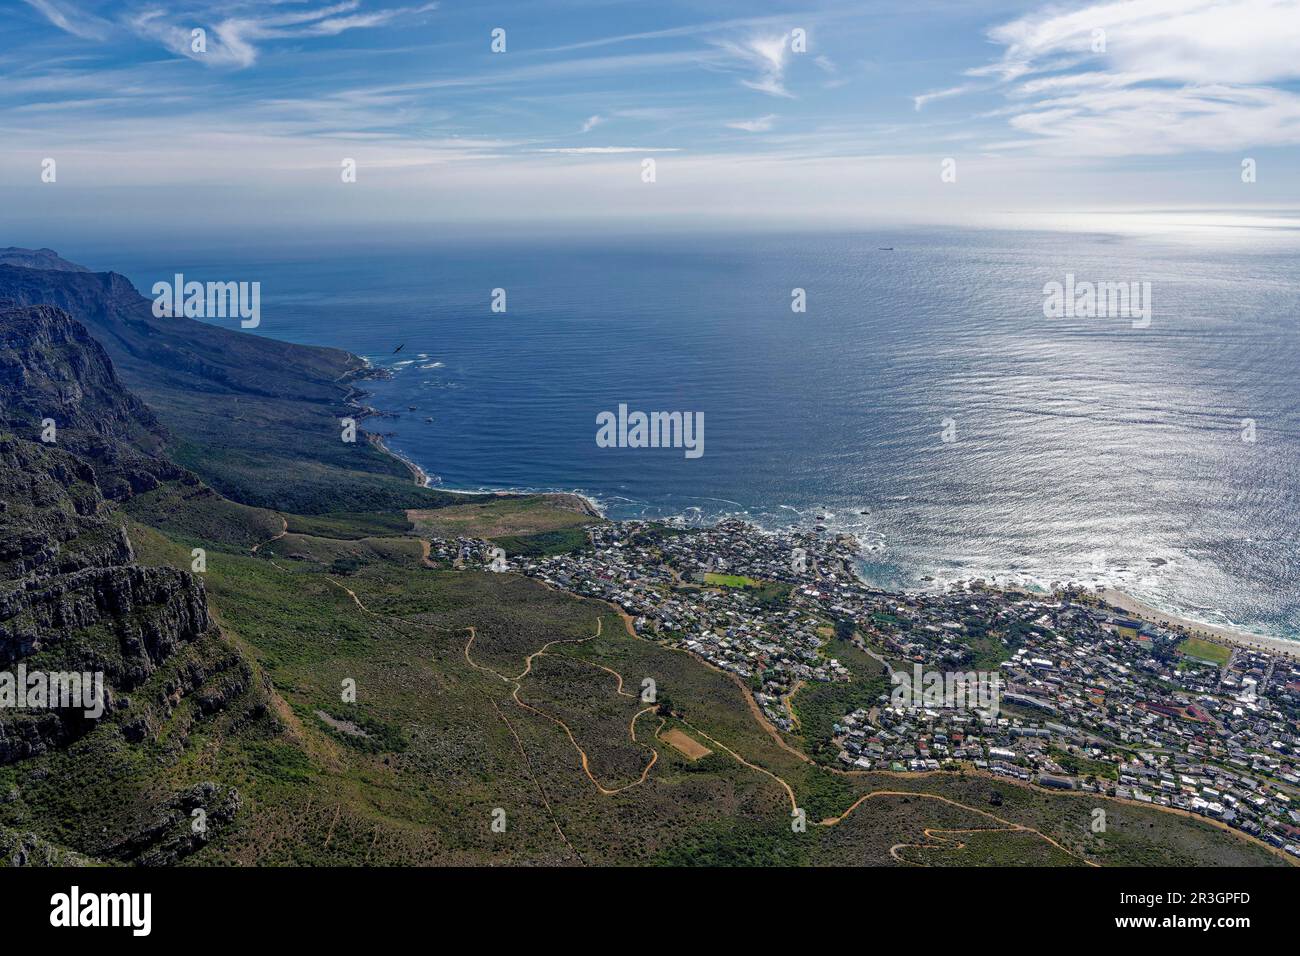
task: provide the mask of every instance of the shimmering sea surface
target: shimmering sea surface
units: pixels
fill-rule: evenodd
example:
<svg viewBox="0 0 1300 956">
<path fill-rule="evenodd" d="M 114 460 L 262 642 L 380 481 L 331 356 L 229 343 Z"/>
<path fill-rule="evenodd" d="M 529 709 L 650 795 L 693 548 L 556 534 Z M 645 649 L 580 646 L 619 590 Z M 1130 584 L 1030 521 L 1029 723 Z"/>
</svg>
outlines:
<svg viewBox="0 0 1300 956">
<path fill-rule="evenodd" d="M 736 514 L 766 525 L 824 523 L 860 537 L 866 577 L 885 586 L 920 587 L 973 576 L 1038 587 L 1065 580 L 1109 583 L 1151 603 L 1210 622 L 1300 638 L 1300 242 L 1286 229 L 1167 236 L 1081 231 L 898 229 L 835 235 L 421 239 L 258 244 L 196 252 L 169 249 L 104 251 L 89 264 L 126 273 L 146 294 L 152 282 L 183 270 L 188 278 L 260 280 L 264 335 L 348 349 L 393 372 L 390 380 L 372 383 L 372 403 L 399 416 L 370 426 L 394 434 L 388 443 L 453 488 L 579 489 L 617 516 L 683 516 L 700 522 Z M 680 449 L 597 448 L 596 415 L 622 404 L 644 411 L 703 411 L 706 453 L 689 460 Z M 1124 317 L 1045 318 L 1043 286 L 1069 274 L 1081 281 L 1150 282 L 1153 308 L 1147 329 Z M 494 288 L 506 289 L 506 313 L 489 310 Z M 806 290 L 807 312 L 790 309 L 795 288 Z"/>
</svg>

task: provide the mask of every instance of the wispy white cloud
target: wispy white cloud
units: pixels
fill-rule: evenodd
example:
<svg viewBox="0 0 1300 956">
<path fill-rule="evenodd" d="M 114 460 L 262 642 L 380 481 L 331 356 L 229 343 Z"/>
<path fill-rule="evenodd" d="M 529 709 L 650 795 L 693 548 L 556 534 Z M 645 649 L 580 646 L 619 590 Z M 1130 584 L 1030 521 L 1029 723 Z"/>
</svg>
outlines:
<svg viewBox="0 0 1300 956">
<path fill-rule="evenodd" d="M 785 85 L 785 73 L 790 53 L 789 48 L 789 33 L 781 34 L 752 35 L 743 40 L 722 39 L 714 41 L 717 47 L 757 72 L 757 76 L 740 81 L 747 87 L 773 96 L 792 97 Z"/>
<path fill-rule="evenodd" d="M 784 82 L 791 55 L 791 15 L 777 15 L 724 20 L 701 24 L 622 34 L 553 47 L 542 52 L 550 54 L 575 51 L 618 44 L 639 43 L 684 39 L 703 41 L 705 48 L 693 54 L 699 66 L 728 70 L 742 69 L 752 74 L 741 80 L 743 86 L 774 96 L 792 97 Z M 835 62 L 825 54 L 811 59 L 819 69 L 830 76 L 838 72 Z M 806 27 L 823 19 L 823 13 L 803 13 L 796 19 Z M 844 81 L 831 79 L 827 85 L 841 85 Z M 716 53 L 712 56 L 707 52 L 710 47 Z"/>
<path fill-rule="evenodd" d="M 1061 154 L 1105 156 L 1154 155 L 1300 144 L 1300 96 L 1284 90 L 1221 84 L 1169 89 L 1146 88 L 1086 89 L 1065 96 L 1042 98 L 1010 117 L 1011 127 L 1032 138 L 991 144 L 992 148 L 1035 147 Z"/>
<path fill-rule="evenodd" d="M 83 39 L 94 40 L 105 40 L 112 31 L 112 26 L 109 22 L 82 9 L 67 0 L 24 0 L 27 4 L 41 13 L 55 26 L 68 33 Z"/>
<path fill-rule="evenodd" d="M 1264 83 L 1300 75 L 1300 5 L 1294 0 L 1111 0 L 1063 11 L 1053 6 L 990 30 L 989 39 L 1006 47 L 1002 58 L 991 66 L 974 72 L 996 73 L 1011 79 L 1090 61 L 1125 74 L 1186 83 Z"/>
<path fill-rule="evenodd" d="M 214 183 L 251 222 L 268 213 L 267 195 L 293 196 L 296 207 L 343 218 L 358 213 L 413 219 L 454 207 L 468 220 L 492 210 L 531 211 L 537 216 L 770 216 L 806 222 L 811 215 L 850 220 L 889 205 L 947 216 L 956 206 L 932 169 L 933 156 L 963 155 L 962 211 L 1058 206 L 1062 203 L 1200 200 L 1224 179 L 1224 164 L 1191 159 L 1119 164 L 1095 158 L 1300 143 L 1295 0 L 1015 0 L 1016 14 L 995 14 L 992 48 L 966 15 L 934 23 L 929 4 L 898 4 L 896 26 L 850 0 L 820 0 L 821 26 L 802 14 L 688 25 L 691 9 L 666 11 L 662 30 L 634 34 L 646 22 L 624 4 L 568 4 L 562 29 L 530 31 L 512 18 L 510 56 L 490 56 L 479 28 L 443 29 L 421 0 L 26 0 L 16 8 L 16 40 L 0 53 L 0 181 L 32 184 L 40 157 L 57 156 L 69 180 L 106 211 L 130 200 L 155 211 Z M 23 204 L 38 223 L 61 193 L 33 188 L 6 192 L 6 217 Z M 639 189 L 639 157 L 664 153 L 673 170 L 655 190 Z M 1300 195 L 1294 178 L 1267 174 L 1253 193 L 1271 201 Z M 818 48 L 802 55 L 789 48 L 793 28 L 817 28 Z M 865 80 L 864 100 L 821 95 L 828 87 Z M 342 157 L 356 158 L 363 174 L 345 187 L 337 173 Z M 117 224 L 120 215 L 88 215 L 69 206 L 68 219 Z M 208 30 L 206 59 L 189 48 L 196 25 Z M 956 55 L 980 67 L 955 77 L 948 65 Z M 800 110 L 766 99 L 800 94 Z M 1095 29 L 1105 30 L 1106 52 L 1093 52 Z M 964 116 L 951 107 L 973 102 L 979 112 Z M 1261 155 L 1261 169 L 1277 171 L 1276 157 Z M 198 69 L 195 58 L 224 70 Z"/>
<path fill-rule="evenodd" d="M 437 3 L 406 7 L 395 7 L 369 12 L 362 11 L 360 0 L 344 0 L 337 3 L 289 12 L 223 14 L 221 4 L 197 13 L 174 14 L 159 7 L 142 9 L 127 17 L 124 23 L 138 36 L 154 40 L 173 53 L 215 66 L 246 68 L 257 62 L 263 40 L 334 36 L 350 30 L 382 26 L 402 17 L 433 11 Z M 192 34 L 196 21 L 213 22 L 204 49 L 194 50 Z"/>
<path fill-rule="evenodd" d="M 724 124 L 729 128 L 750 132 L 766 132 L 772 129 L 776 118 L 776 114 L 768 114 L 754 119 L 732 121 Z"/>
<path fill-rule="evenodd" d="M 962 95 L 975 88 L 971 83 L 957 86 L 917 95 L 913 97 L 914 109 L 919 112 L 927 103 L 937 100 Z"/>
<path fill-rule="evenodd" d="M 516 85 L 535 85 L 542 82 L 568 78 L 633 74 L 650 75 L 667 70 L 691 70 L 701 65 L 701 54 L 693 51 L 674 51 L 659 53 L 642 53 L 581 58 L 470 73 L 438 76 L 396 84 L 382 89 L 411 91 L 445 89 L 485 90 Z"/>
<path fill-rule="evenodd" d="M 747 30 L 768 29 L 785 24 L 789 17 L 750 17 L 681 26 L 652 31 L 626 33 L 568 44 L 547 49 L 547 53 L 565 52 L 640 41 L 696 37 L 719 32 L 734 32 L 742 29 Z M 816 18 L 804 17 L 809 21 Z"/>
<path fill-rule="evenodd" d="M 1053 6 L 995 27 L 988 36 L 1005 48 L 997 62 L 968 71 L 969 75 L 994 80 L 1009 98 L 1009 124 L 1026 137 L 993 144 L 994 148 L 1025 147 L 1073 155 L 1148 155 L 1300 143 L 1300 97 L 1285 85 L 1300 77 L 1300 0 L 1127 0 L 1123 2 L 1096 2 L 1066 10 Z M 917 110 L 932 99 L 969 92 L 976 83 L 914 97 Z"/>
</svg>

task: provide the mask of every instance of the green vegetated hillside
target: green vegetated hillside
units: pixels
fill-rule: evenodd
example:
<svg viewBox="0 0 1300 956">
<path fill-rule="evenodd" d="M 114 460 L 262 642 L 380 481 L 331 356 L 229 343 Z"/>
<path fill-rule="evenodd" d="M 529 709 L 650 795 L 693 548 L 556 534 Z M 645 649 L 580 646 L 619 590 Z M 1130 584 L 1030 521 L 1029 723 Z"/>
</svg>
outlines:
<svg viewBox="0 0 1300 956">
<path fill-rule="evenodd" d="M 435 863 L 882 864 L 1082 863 L 1269 862 L 1277 859 L 1230 833 L 1154 810 L 1114 805 L 1106 837 L 1091 833 L 1093 801 L 1079 796 L 1048 794 L 976 776 L 844 775 L 813 766 L 758 723 L 739 684 L 689 655 L 633 637 L 612 608 L 570 597 L 516 576 L 424 568 L 416 540 L 401 536 L 300 537 L 289 555 L 271 514 L 205 495 L 189 501 L 190 529 L 166 532 L 136 521 L 130 501 L 123 519 L 140 564 L 189 568 L 193 547 L 206 547 L 207 570 L 202 577 L 221 642 L 193 651 L 200 663 L 213 651 L 234 695 L 208 710 L 200 699 L 150 716 L 150 736 L 128 744 L 119 726 L 102 725 L 71 749 L 0 768 L 0 787 L 20 794 L 0 815 L 5 827 L 98 859 L 133 859 L 99 834 L 138 830 L 140 807 L 153 813 L 211 782 L 238 796 L 233 817 L 182 859 L 192 863 Z M 675 726 L 713 752 L 693 762 L 655 736 Z M 640 681 L 648 675 L 671 701 L 671 715 L 639 701 Z M 355 571 L 333 572 L 334 548 L 362 546 L 365 554 Z M 793 832 L 788 784 L 810 824 L 804 833 Z M 156 496 L 139 500 L 142 514 L 158 514 Z M 94 785 L 68 788 L 91 766 Z M 346 681 L 355 681 L 356 703 L 341 700 Z M 835 826 L 818 826 L 865 798 Z M 497 810 L 504 811 L 505 832 L 490 827 Z M 372 530 L 375 519 L 362 517 L 355 533 Z M 194 529 L 221 527 L 215 541 Z"/>
<path fill-rule="evenodd" d="M 4 536 L 0 562 L 0 670 L 25 662 L 109 671 L 113 709 L 100 721 L 3 720 L 0 753 L 0 861 L 11 865 L 71 862 L 210 865 L 323 864 L 909 865 L 1268 864 L 1284 862 L 1255 843 L 1195 819 L 1076 794 L 1053 794 L 974 774 L 848 774 L 828 765 L 827 726 L 840 708 L 869 700 L 882 685 L 878 666 L 838 637 L 834 650 L 855 673 L 851 684 L 799 692 L 800 734 L 784 736 L 764 722 L 744 684 L 689 654 L 639 638 L 616 608 L 554 590 L 517 575 L 437 566 L 427 560 L 421 535 L 470 535 L 553 548 L 583 547 L 581 528 L 596 519 L 561 497 L 460 498 L 416 488 L 402 466 L 363 443 L 341 451 L 331 423 L 343 400 L 331 376 L 351 368 L 343 354 L 294 348 L 231 332 L 210 369 L 204 363 L 211 341 L 133 325 L 120 380 L 138 390 L 167 431 L 161 448 L 141 442 L 138 454 L 183 467 L 114 498 L 103 495 L 94 469 L 72 452 L 34 440 L 26 422 L 0 422 Z M 82 310 L 91 334 L 109 336 L 124 313 L 139 317 L 119 277 L 53 270 L 38 278 L 0 276 L 0 297 L 46 295 L 63 309 Z M 243 362 L 281 364 L 307 386 L 302 397 L 247 373 Z M 163 375 L 139 357 L 147 349 L 180 356 L 176 375 Z M 1110 824 L 1100 836 L 1090 826 L 1095 806 L 1105 805 Z M 646 677 L 658 688 L 655 703 L 640 699 Z M 203 396 L 195 377 L 225 385 Z"/>
<path fill-rule="evenodd" d="M 168 433 L 167 456 L 233 500 L 309 514 L 331 511 L 432 506 L 450 500 L 443 493 L 415 487 L 407 467 L 363 438 L 351 444 L 340 440 L 342 417 L 361 417 L 361 410 L 350 404 L 368 371 L 358 358 L 340 350 L 296 345 L 197 320 L 153 315 L 152 304 L 121 275 L 54 268 L 27 268 L 0 263 L 0 299 L 20 306 L 45 305 L 59 308 L 80 322 L 110 358 L 123 385 L 148 406 Z"/>
</svg>

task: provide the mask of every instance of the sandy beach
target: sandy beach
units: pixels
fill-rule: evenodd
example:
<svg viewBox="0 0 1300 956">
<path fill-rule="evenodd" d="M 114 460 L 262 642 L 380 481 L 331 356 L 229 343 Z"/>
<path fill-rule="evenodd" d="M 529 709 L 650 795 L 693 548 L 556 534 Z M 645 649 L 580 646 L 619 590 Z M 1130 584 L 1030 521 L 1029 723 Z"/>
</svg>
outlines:
<svg viewBox="0 0 1300 956">
<path fill-rule="evenodd" d="M 603 520 L 603 513 L 597 501 L 577 492 L 493 490 L 469 490 L 444 487 L 439 484 L 439 490 L 466 496 L 540 495 L 557 507 L 581 513 L 598 520 Z M 431 476 L 412 460 L 388 447 L 381 436 L 367 432 L 367 437 L 376 447 L 408 468 L 417 487 L 433 487 L 434 482 Z"/>
<path fill-rule="evenodd" d="M 415 484 L 420 487 L 432 487 L 432 481 L 429 475 L 418 465 L 409 459 L 389 448 L 381 437 L 372 433 L 366 433 L 369 440 L 380 450 L 402 463 L 412 474 Z"/>
<path fill-rule="evenodd" d="M 1128 595 L 1112 589 L 1104 589 L 1097 593 L 1101 600 L 1140 620 L 1186 630 L 1191 635 L 1236 646 L 1285 655 L 1294 659 L 1300 659 L 1300 642 L 1258 635 L 1192 620 L 1155 609 Z"/>
</svg>

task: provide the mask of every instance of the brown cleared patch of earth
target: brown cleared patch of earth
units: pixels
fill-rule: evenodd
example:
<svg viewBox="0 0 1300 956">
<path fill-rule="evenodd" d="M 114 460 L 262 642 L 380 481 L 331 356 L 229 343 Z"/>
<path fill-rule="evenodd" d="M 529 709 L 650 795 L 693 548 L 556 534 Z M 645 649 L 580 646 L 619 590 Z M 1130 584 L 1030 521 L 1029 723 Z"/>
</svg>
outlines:
<svg viewBox="0 0 1300 956">
<path fill-rule="evenodd" d="M 544 494 L 519 497 L 498 495 L 482 496 L 482 500 L 435 509 L 413 509 L 406 512 L 407 519 L 414 524 L 417 534 L 444 537 L 459 536 L 485 538 L 535 534 L 582 526 L 601 519 L 591 506 L 579 496 L 568 494 Z"/>
<path fill-rule="evenodd" d="M 674 728 L 660 735 L 660 739 L 667 743 L 689 760 L 695 761 L 711 755 L 712 751 L 695 740 L 678 728 Z"/>
</svg>

